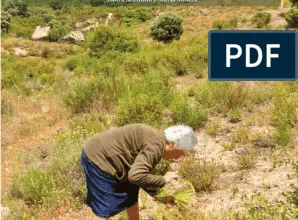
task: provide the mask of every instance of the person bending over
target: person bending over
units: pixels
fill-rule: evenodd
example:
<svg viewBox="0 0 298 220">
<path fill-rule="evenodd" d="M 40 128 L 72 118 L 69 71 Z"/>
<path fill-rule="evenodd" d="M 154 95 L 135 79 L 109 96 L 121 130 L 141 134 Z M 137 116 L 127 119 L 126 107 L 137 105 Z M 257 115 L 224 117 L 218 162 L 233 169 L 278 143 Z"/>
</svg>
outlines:
<svg viewBox="0 0 298 220">
<path fill-rule="evenodd" d="M 112 129 L 98 134 L 90 138 L 83 147 L 82 156 L 82 165 L 86 178 L 87 196 L 86 203 L 92 210 L 95 215 L 93 219 L 107 219 L 125 210 L 127 210 L 129 220 L 139 220 L 138 196 L 140 187 L 153 197 L 157 194 L 157 190 L 173 179 L 178 177 L 176 172 L 169 172 L 164 176 L 151 174 L 150 172 L 162 158 L 169 159 L 177 159 L 182 156 L 187 154 L 188 151 L 193 150 L 197 142 L 196 136 L 191 128 L 183 125 L 170 127 L 163 131 L 158 130 L 150 126 L 143 124 L 132 124 L 121 127 Z"/>
</svg>

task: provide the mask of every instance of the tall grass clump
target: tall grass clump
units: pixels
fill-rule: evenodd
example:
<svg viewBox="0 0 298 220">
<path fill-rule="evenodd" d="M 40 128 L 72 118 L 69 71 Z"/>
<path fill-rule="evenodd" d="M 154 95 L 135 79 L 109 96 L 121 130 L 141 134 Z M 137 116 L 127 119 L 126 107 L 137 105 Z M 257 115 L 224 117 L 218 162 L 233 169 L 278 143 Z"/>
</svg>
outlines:
<svg viewBox="0 0 298 220">
<path fill-rule="evenodd" d="M 293 99 L 289 98 L 289 93 L 287 90 L 286 85 L 280 84 L 278 85 L 277 85 L 274 91 L 273 102 L 272 114 L 272 118 L 276 128 L 275 135 L 274 135 L 276 140 L 279 145 L 285 146 L 290 143 L 291 139 L 291 127 L 294 123 L 295 119 L 295 108 Z"/>
<path fill-rule="evenodd" d="M 207 191 L 211 189 L 212 185 L 215 181 L 220 172 L 219 168 L 215 165 L 213 164 L 209 164 L 205 161 L 201 160 L 196 160 L 194 156 L 193 155 L 191 156 L 185 157 L 180 164 L 179 169 L 179 173 L 184 179 L 189 181 L 192 184 L 196 191 Z"/>
<path fill-rule="evenodd" d="M 200 104 L 209 108 L 215 109 L 217 112 L 226 114 L 230 109 L 240 108 L 245 106 L 247 102 L 248 96 L 248 90 L 245 85 L 241 83 L 221 82 L 208 82 L 200 88 L 196 94 L 196 99 Z"/>
<path fill-rule="evenodd" d="M 191 102 L 187 96 L 181 95 L 180 96 L 176 96 L 176 97 L 173 101 L 172 107 L 171 108 L 173 112 L 173 122 L 176 124 L 186 124 L 196 129 L 197 128 L 201 127 L 205 124 L 207 120 L 208 112 L 204 106 L 197 102 Z"/>
</svg>

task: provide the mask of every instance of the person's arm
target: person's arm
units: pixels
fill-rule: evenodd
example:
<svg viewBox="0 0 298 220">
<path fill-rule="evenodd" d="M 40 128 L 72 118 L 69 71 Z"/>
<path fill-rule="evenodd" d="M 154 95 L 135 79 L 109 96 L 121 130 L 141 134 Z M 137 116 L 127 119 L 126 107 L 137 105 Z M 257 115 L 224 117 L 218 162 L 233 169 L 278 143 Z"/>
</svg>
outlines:
<svg viewBox="0 0 298 220">
<path fill-rule="evenodd" d="M 135 160 L 129 172 L 128 173 L 128 179 L 130 182 L 139 186 L 146 189 L 153 188 L 159 188 L 164 186 L 166 182 L 165 178 L 163 176 L 159 175 L 149 174 L 150 170 L 156 166 L 156 165 L 160 160 L 162 156 L 163 152 L 163 148 L 164 147 L 159 144 L 155 144 L 149 142 L 145 144 L 144 148 L 140 151 Z"/>
</svg>

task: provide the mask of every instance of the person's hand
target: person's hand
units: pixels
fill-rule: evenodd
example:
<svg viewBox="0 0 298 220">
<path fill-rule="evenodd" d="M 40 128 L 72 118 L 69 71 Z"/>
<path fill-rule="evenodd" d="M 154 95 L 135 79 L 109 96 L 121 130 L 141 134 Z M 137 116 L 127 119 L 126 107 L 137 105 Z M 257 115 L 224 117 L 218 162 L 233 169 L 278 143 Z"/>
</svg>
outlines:
<svg viewBox="0 0 298 220">
<path fill-rule="evenodd" d="M 174 197 L 172 196 L 169 196 L 161 198 L 156 198 L 157 200 L 165 204 L 169 204 L 173 205 L 174 203 Z"/>
<path fill-rule="evenodd" d="M 175 179 L 178 179 L 179 175 L 178 177 L 178 172 L 167 172 L 164 176 L 166 183 L 168 183 Z"/>
</svg>

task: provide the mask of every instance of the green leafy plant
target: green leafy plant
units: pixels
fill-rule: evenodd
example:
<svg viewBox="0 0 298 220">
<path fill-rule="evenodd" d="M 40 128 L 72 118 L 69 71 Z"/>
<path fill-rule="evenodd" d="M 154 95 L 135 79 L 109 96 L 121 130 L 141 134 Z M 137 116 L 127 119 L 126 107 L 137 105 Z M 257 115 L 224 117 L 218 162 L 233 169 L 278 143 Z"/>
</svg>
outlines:
<svg viewBox="0 0 298 220">
<path fill-rule="evenodd" d="M 289 11 L 285 13 L 285 18 L 287 22 L 289 27 L 298 27 L 298 5 L 294 6 L 293 6 Z"/>
<path fill-rule="evenodd" d="M 175 192 L 171 192 L 164 188 L 160 189 L 156 197 L 160 199 L 162 199 L 166 198 L 170 196 L 173 198 L 174 202 L 177 206 L 178 208 L 182 209 L 186 209 L 190 204 L 194 202 L 195 196 L 195 190 L 193 186 L 189 181 L 183 180 L 183 186 L 182 186 L 174 191 Z"/>
<path fill-rule="evenodd" d="M 182 23 L 183 20 L 179 17 L 173 14 L 169 13 L 170 14 L 166 14 L 159 16 L 157 20 L 156 20 L 151 28 L 151 36 L 152 36 L 154 40 L 160 41 L 164 43 L 170 43 L 174 40 L 179 40 L 183 32 Z"/>
<path fill-rule="evenodd" d="M 271 14 L 270 13 L 260 12 L 259 12 L 253 17 L 252 22 L 252 23 L 256 25 L 256 27 L 260 29 L 261 28 L 265 27 L 270 22 L 271 18 Z"/>
</svg>

